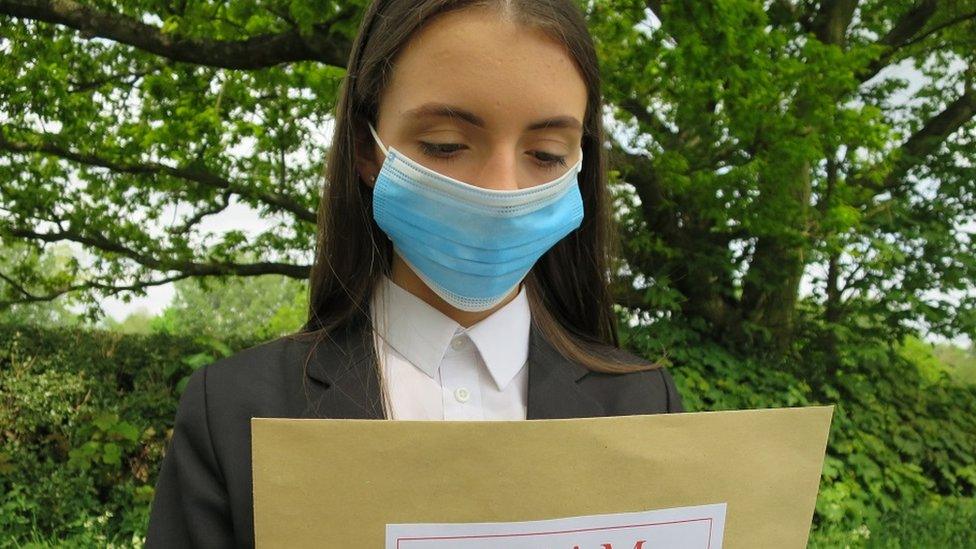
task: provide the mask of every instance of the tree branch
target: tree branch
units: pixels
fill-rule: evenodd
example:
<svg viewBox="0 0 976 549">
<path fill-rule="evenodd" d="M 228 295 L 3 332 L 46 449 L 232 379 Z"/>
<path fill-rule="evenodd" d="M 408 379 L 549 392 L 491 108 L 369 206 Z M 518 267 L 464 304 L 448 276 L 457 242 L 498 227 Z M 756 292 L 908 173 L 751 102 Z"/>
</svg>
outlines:
<svg viewBox="0 0 976 549">
<path fill-rule="evenodd" d="M 225 263 L 198 263 L 190 261 L 172 261 L 162 260 L 139 252 L 99 235 L 86 234 L 74 229 L 70 229 L 57 232 L 38 232 L 32 229 L 17 227 L 0 227 L 0 231 L 15 237 L 33 239 L 48 242 L 73 241 L 106 252 L 114 253 L 128 258 L 145 267 L 161 271 L 177 271 L 188 276 L 204 276 L 223 275 L 254 276 L 268 274 L 278 274 L 297 279 L 308 279 L 310 271 L 310 266 L 271 262 L 265 262 L 245 264 Z"/>
<path fill-rule="evenodd" d="M 129 73 L 110 75 L 95 80 L 87 81 L 75 81 L 70 78 L 68 80 L 69 88 L 68 93 L 76 93 L 88 91 L 98 88 L 109 83 L 118 83 L 118 81 L 124 79 L 127 86 L 134 86 L 138 80 L 158 70 L 155 66 L 155 68 Z"/>
<path fill-rule="evenodd" d="M 314 224 L 317 220 L 315 212 L 306 208 L 295 200 L 282 194 L 251 189 L 233 182 L 217 174 L 198 168 L 185 167 L 181 168 L 153 162 L 141 163 L 130 163 L 102 158 L 95 155 L 79 153 L 51 142 L 48 136 L 41 134 L 34 134 L 32 142 L 9 140 L 4 133 L 4 127 L 0 124 L 0 149 L 16 153 L 38 153 L 47 154 L 89 166 L 101 167 L 115 172 L 139 175 L 165 175 L 193 182 L 208 187 L 229 191 L 239 196 L 257 201 L 294 215 L 300 220 Z"/>
<path fill-rule="evenodd" d="M 821 42 L 841 46 L 845 46 L 847 32 L 858 4 L 858 0 L 825 0 L 820 3 L 820 9 L 814 18 L 811 27 L 814 33 Z"/>
<path fill-rule="evenodd" d="M 662 121 L 652 114 L 647 111 L 646 107 L 634 98 L 628 98 L 627 100 L 620 102 L 619 107 L 649 128 L 654 132 L 665 149 L 673 148 L 674 142 L 678 135 L 665 125 Z"/>
<path fill-rule="evenodd" d="M 645 7 L 650 10 L 660 23 L 661 29 L 666 33 L 669 40 L 672 44 L 677 44 L 677 38 L 672 30 L 668 28 L 663 11 L 667 0 L 646 0 Z"/>
<path fill-rule="evenodd" d="M 899 154 L 894 166 L 885 179 L 883 185 L 884 189 L 892 189 L 905 175 L 909 170 L 923 161 L 928 156 L 937 150 L 948 137 L 976 116 L 976 92 L 971 88 L 967 88 L 966 92 L 947 107 L 940 113 L 928 121 L 899 148 Z"/>
<path fill-rule="evenodd" d="M 862 71 L 858 75 L 858 79 L 862 82 L 869 80 L 888 65 L 893 56 L 927 25 L 936 12 L 938 5 L 938 0 L 923 0 L 906 13 L 878 43 L 885 47 L 884 51 Z"/>
<path fill-rule="evenodd" d="M 976 91 L 971 87 L 967 87 L 966 92 L 937 115 L 930 119 L 898 148 L 891 152 L 892 166 L 881 183 L 874 183 L 864 176 L 859 176 L 853 179 L 853 183 L 879 193 L 890 192 L 893 196 L 903 194 L 906 189 L 901 183 L 910 170 L 924 161 L 928 156 L 936 151 L 947 138 L 976 116 Z M 888 202 L 883 202 L 871 210 L 870 216 L 882 210 Z"/>
<path fill-rule="evenodd" d="M 113 295 L 125 291 L 133 291 L 164 284 L 187 278 L 192 275 L 181 274 L 161 279 L 141 282 L 126 286 L 118 286 L 105 284 L 93 281 L 83 284 L 72 285 L 51 293 L 42 295 L 33 294 L 26 290 L 23 286 L 1 272 L 0 279 L 4 280 L 17 291 L 24 295 L 24 299 L 0 300 L 0 311 L 15 304 L 22 304 L 52 301 L 63 294 L 91 289 L 98 289 L 106 291 L 106 295 Z"/>
<path fill-rule="evenodd" d="M 296 30 L 273 34 L 267 34 L 236 41 L 226 41 L 174 36 L 163 32 L 160 28 L 143 23 L 132 17 L 103 11 L 68 0 L 0 0 L 0 14 L 66 26 L 86 34 L 115 41 L 177 61 L 231 69 L 253 70 L 290 62 L 315 60 L 339 67 L 346 67 L 350 45 L 345 39 L 328 33 L 328 24 L 318 26 L 312 36 L 304 37 Z M 348 17 L 349 10 L 340 13 L 334 21 Z"/>
<path fill-rule="evenodd" d="M 799 24 L 801 29 L 805 32 L 813 32 L 813 24 L 808 15 L 803 12 L 798 5 L 794 4 L 792 0 L 773 0 L 770 5 L 768 11 L 770 22 L 779 27 L 785 27 L 795 24 Z"/>
<path fill-rule="evenodd" d="M 221 195 L 221 201 L 210 208 L 204 208 L 188 218 L 180 225 L 167 228 L 167 232 L 173 235 L 183 234 L 189 232 L 192 227 L 200 222 L 205 217 L 218 214 L 225 210 L 229 207 L 232 193 L 226 192 Z"/>
<path fill-rule="evenodd" d="M 904 42 L 900 47 L 908 47 L 917 43 L 945 29 L 967 21 L 976 20 L 976 12 L 972 12 L 955 17 L 934 26 L 925 32 Z"/>
</svg>

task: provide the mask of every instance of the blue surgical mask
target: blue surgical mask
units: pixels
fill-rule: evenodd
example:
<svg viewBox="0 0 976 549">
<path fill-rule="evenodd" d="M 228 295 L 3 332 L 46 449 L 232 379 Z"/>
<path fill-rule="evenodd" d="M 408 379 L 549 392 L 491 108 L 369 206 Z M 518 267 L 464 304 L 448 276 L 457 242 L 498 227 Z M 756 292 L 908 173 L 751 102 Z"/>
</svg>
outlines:
<svg viewBox="0 0 976 549">
<path fill-rule="evenodd" d="M 386 156 L 373 189 L 373 217 L 392 242 L 394 250 L 428 287 L 453 307 L 467 311 L 484 311 L 496 306 L 517 287 L 542 255 L 583 222 L 584 210 L 577 178 L 582 166 L 582 148 L 579 161 L 562 175 L 546 183 L 513 191 L 490 190 L 460 181 L 434 171 L 407 157 L 392 147 L 385 147 L 371 124 L 369 129 Z"/>
</svg>

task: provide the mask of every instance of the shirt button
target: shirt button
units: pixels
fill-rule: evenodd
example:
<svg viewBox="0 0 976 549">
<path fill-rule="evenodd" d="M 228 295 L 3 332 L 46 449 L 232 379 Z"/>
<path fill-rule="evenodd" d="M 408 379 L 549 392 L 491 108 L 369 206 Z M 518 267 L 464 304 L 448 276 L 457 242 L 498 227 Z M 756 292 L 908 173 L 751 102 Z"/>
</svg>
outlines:
<svg viewBox="0 0 976 549">
<path fill-rule="evenodd" d="M 464 345 L 464 341 L 462 337 L 457 337 L 452 340 L 451 345 L 453 349 L 457 350 L 461 349 Z"/>
<path fill-rule="evenodd" d="M 468 401 L 470 396 L 468 389 L 464 388 L 459 388 L 455 390 L 454 395 L 457 401 L 462 402 L 462 403 Z"/>
</svg>

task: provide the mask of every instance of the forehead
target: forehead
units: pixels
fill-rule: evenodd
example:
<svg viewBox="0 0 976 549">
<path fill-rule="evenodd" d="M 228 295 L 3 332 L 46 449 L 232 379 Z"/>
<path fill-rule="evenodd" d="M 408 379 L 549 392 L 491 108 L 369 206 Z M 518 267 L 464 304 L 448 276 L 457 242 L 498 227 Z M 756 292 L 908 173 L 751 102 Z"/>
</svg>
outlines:
<svg viewBox="0 0 976 549">
<path fill-rule="evenodd" d="M 392 76 L 380 104 L 381 113 L 398 117 L 424 103 L 437 102 L 454 104 L 476 113 L 485 119 L 487 129 L 501 129 L 523 125 L 525 121 L 549 116 L 569 115 L 582 119 L 586 109 L 587 90 L 576 64 L 563 45 L 541 31 L 504 18 L 496 12 L 474 7 L 438 16 L 412 36 L 396 57 Z"/>
</svg>

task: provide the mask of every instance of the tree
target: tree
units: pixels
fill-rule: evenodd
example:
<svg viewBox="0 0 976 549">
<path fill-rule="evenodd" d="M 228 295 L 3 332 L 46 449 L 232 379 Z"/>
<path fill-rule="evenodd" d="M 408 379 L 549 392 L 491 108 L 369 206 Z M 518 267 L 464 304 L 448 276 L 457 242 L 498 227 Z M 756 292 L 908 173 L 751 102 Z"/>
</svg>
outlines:
<svg viewBox="0 0 976 549">
<path fill-rule="evenodd" d="M 918 331 L 918 320 L 941 334 L 974 333 L 974 286 L 973 220 L 976 212 L 973 155 L 976 150 L 976 93 L 973 88 L 976 3 L 929 1 L 752 2 L 731 0 L 714 2 L 646 3 L 659 16 L 656 28 L 634 25 L 644 14 L 644 3 L 606 13 L 595 26 L 610 75 L 607 97 L 617 117 L 635 129 L 649 155 L 622 152 L 615 163 L 622 179 L 634 186 L 639 210 L 630 218 L 628 261 L 638 286 L 649 280 L 658 283 L 632 301 L 662 300 L 733 345 L 744 347 L 763 342 L 782 353 L 794 340 L 801 280 L 806 273 L 827 323 L 869 318 L 893 341 L 902 332 Z M 905 77 L 905 67 L 914 68 L 916 82 Z"/>
<path fill-rule="evenodd" d="M 151 320 L 148 327 L 154 331 L 190 336 L 202 336 L 221 341 L 244 339 L 254 341 L 267 340 L 299 329 L 304 322 L 306 313 L 307 285 L 302 282 L 279 275 L 264 275 L 255 277 L 235 277 L 204 283 L 206 279 L 188 279 L 175 282 L 176 293 L 172 302 L 159 316 Z"/>
<path fill-rule="evenodd" d="M 620 125 L 640 137 L 630 143 L 611 139 L 612 166 L 621 203 L 634 206 L 619 219 L 626 252 L 617 294 L 622 305 L 683 320 L 735 346 L 785 352 L 795 338 L 802 277 L 808 276 L 827 323 L 841 323 L 858 314 L 893 334 L 918 330 L 918 321 L 946 336 L 975 332 L 973 226 L 976 203 L 974 179 L 976 3 L 897 0 L 650 2 L 599 0 L 583 3 L 601 55 L 608 108 Z M 35 272 L 30 281 L 47 296 L 80 291 L 91 298 L 191 277 L 281 275 L 298 279 L 308 277 L 323 152 L 318 134 L 326 125 L 364 1 L 171 3 L 0 0 L 0 191 L 0 234 L 39 244 L 68 241 L 81 244 L 99 259 L 82 282 L 47 281 Z M 238 203 L 252 207 L 276 225 L 251 239 L 237 229 L 221 235 L 201 233 L 200 221 Z M 246 250 L 260 261 L 236 261 Z"/>
<path fill-rule="evenodd" d="M 38 298 L 25 289 L 21 283 L 12 282 L 11 275 L 21 279 L 29 278 L 36 272 L 46 272 L 52 279 L 55 273 L 62 272 L 75 260 L 68 244 L 53 245 L 47 253 L 40 253 L 35 249 L 23 242 L 12 242 L 7 244 L 0 238 L 0 273 L 10 273 L 0 275 L 0 281 L 6 282 L 9 290 L 15 293 L 16 299 L 9 302 L 0 301 L 0 321 L 12 324 L 31 324 L 61 327 L 76 326 L 83 324 L 83 318 L 70 309 L 75 304 L 72 294 L 64 295 L 56 299 L 48 299 Z"/>
<path fill-rule="evenodd" d="M 102 323 L 105 328 L 114 332 L 130 334 L 148 334 L 152 332 L 152 327 L 155 317 L 148 307 L 142 306 L 131 312 L 121 321 L 117 321 L 111 317 L 104 318 Z"/>
</svg>

